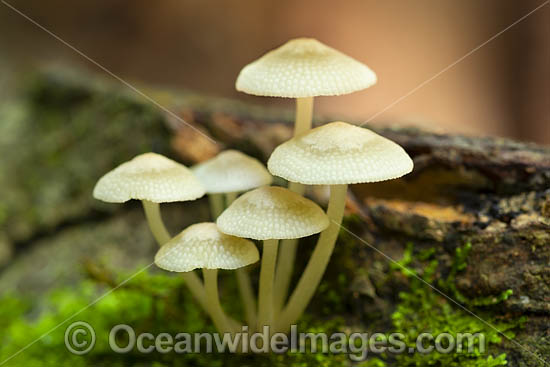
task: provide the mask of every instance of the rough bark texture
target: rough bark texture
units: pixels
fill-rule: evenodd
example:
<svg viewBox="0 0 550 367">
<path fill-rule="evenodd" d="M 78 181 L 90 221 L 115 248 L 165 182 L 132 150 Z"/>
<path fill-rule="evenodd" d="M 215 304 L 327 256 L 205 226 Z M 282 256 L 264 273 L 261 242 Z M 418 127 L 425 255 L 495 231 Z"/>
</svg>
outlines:
<svg viewBox="0 0 550 367">
<path fill-rule="evenodd" d="M 0 129 L 0 185 L 8 196 L 0 206 L 0 253 L 14 257 L 0 275 L 0 289 L 43 290 L 60 279 L 73 279 L 76 264 L 34 274 L 27 271 L 37 262 L 45 267 L 61 261 L 46 254 L 75 259 L 95 251 L 78 252 L 99 238 L 96 236 L 71 248 L 71 232 L 92 230 L 110 246 L 102 254 L 125 244 L 142 250 L 125 254 L 145 262 L 155 248 L 134 210 L 121 207 L 117 209 L 92 201 L 91 192 L 97 179 L 114 166 L 143 151 L 153 150 L 178 158 L 188 165 L 208 158 L 225 148 L 236 148 L 265 160 L 276 145 L 289 138 L 291 113 L 249 106 L 238 102 L 209 98 L 189 92 L 171 93 L 147 90 L 148 94 L 193 126 L 201 133 L 123 89 L 104 83 L 97 85 L 85 79 L 66 78 L 55 72 L 39 74 L 26 91 L 25 117 L 10 109 L 1 112 L 4 121 Z M 495 138 L 480 138 L 434 134 L 415 129 L 393 128 L 373 128 L 379 133 L 401 144 L 415 160 L 414 173 L 402 179 L 384 183 L 355 186 L 347 211 L 363 219 L 353 230 L 367 242 L 395 260 L 402 258 L 405 244 L 411 242 L 418 249 L 435 248 L 439 263 L 438 276 L 446 276 L 456 249 L 470 242 L 471 248 L 465 269 L 457 274 L 454 283 L 458 292 L 471 299 L 489 299 L 511 289 L 514 293 L 500 303 L 486 302 L 484 309 L 505 319 L 527 314 L 528 321 L 515 340 L 548 360 L 550 352 L 550 148 Z M 333 264 L 345 263 L 354 279 L 342 291 L 350 318 L 366 320 L 376 307 L 386 320 L 395 300 L 396 289 L 405 288 L 407 281 L 389 285 L 376 281 L 389 267 L 388 259 L 357 239 L 350 241 L 346 250 L 338 247 Z M 509 366 L 535 366 L 543 364 L 515 343 L 505 341 L 502 346 L 509 353 Z M 174 206 L 172 217 L 180 216 L 185 223 L 190 221 L 179 206 Z M 132 241 L 124 238 L 124 230 L 139 231 Z M 208 217 L 202 201 L 197 205 L 202 207 L 194 217 Z M 338 270 L 332 265 L 326 277 L 334 277 Z"/>
</svg>

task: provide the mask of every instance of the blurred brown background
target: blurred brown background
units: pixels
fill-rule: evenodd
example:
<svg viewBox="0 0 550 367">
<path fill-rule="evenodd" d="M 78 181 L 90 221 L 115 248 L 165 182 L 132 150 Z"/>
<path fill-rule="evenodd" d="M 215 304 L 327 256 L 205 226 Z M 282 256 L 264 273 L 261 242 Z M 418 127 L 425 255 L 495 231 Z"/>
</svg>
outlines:
<svg viewBox="0 0 550 367">
<path fill-rule="evenodd" d="M 417 125 L 428 129 L 480 135 L 487 133 L 550 144 L 550 5 L 546 5 L 408 97 L 381 113 L 389 105 L 544 2 L 543 1 L 477 0 L 452 1 L 448 0 L 382 1 L 349 0 L 338 2 L 325 0 L 277 1 L 232 0 L 216 1 L 165 0 L 157 1 L 90 0 L 74 2 L 56 0 L 50 1 L 6 0 L 11 4 L 113 72 L 126 79 L 176 87 L 185 87 L 215 95 L 251 100 L 257 103 L 273 103 L 291 106 L 291 101 L 251 97 L 235 92 L 234 82 L 240 69 L 266 51 L 294 37 L 311 36 L 354 57 L 370 66 L 378 74 L 379 83 L 368 90 L 346 96 L 317 99 L 317 111 L 344 119 L 348 117 L 356 121 L 363 121 L 375 116 L 372 123 L 383 124 Z M 0 83 L 4 94 L 11 89 L 15 74 L 52 61 L 81 65 L 102 74 L 99 69 L 4 5 L 0 3 Z"/>
</svg>

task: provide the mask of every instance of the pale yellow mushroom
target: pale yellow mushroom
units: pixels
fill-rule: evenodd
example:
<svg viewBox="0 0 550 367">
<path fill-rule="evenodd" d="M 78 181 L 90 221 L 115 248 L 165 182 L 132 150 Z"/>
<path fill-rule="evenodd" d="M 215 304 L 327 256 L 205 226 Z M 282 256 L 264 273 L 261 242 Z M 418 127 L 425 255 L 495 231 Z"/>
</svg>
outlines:
<svg viewBox="0 0 550 367">
<path fill-rule="evenodd" d="M 347 94 L 367 88 L 375 84 L 377 80 L 376 75 L 371 69 L 362 63 L 312 38 L 296 38 L 267 53 L 255 61 L 245 66 L 241 71 L 236 82 L 236 89 L 246 93 L 261 96 L 297 98 L 303 98 L 319 96 L 331 96 Z"/>
<path fill-rule="evenodd" d="M 271 184 L 273 178 L 262 163 L 254 158 L 235 150 L 226 150 L 211 159 L 192 167 L 192 171 L 205 187 L 209 200 L 212 217 L 214 221 L 224 209 L 231 204 L 239 193 L 263 186 Z M 257 320 L 256 309 L 256 303 L 248 271 L 245 267 L 236 270 L 237 283 L 244 307 L 247 323 L 254 326 Z"/>
<path fill-rule="evenodd" d="M 268 169 L 274 175 L 282 177 L 292 182 L 314 185 L 330 185 L 330 197 L 327 213 L 331 224 L 320 236 L 309 262 L 277 323 L 277 330 L 287 330 L 302 314 L 312 297 L 323 275 L 333 250 L 342 221 L 348 184 L 383 181 L 400 177 L 412 171 L 413 162 L 404 149 L 394 142 L 375 133 L 370 130 L 342 122 L 335 122 L 313 129 L 307 133 L 289 140 L 276 148 L 268 161 Z"/>
<path fill-rule="evenodd" d="M 279 187 L 262 187 L 244 194 L 238 198 L 218 217 L 217 222 L 220 231 L 231 235 L 264 241 L 261 265 L 257 330 L 261 330 L 264 325 L 271 325 L 273 320 L 273 286 L 278 244 L 279 239 L 301 238 L 318 233 L 328 227 L 328 218 L 320 207 L 313 202 L 287 189 Z"/>
<path fill-rule="evenodd" d="M 154 153 L 146 153 L 137 156 L 131 160 L 120 165 L 100 178 L 95 187 L 93 193 L 94 198 L 111 203 L 123 203 L 132 199 L 141 200 L 144 208 L 149 227 L 160 247 L 172 238 L 164 225 L 160 212 L 159 203 L 185 201 L 194 200 L 204 195 L 205 191 L 202 185 L 187 167 L 161 155 Z M 201 306 L 206 309 L 206 294 L 201 281 L 195 273 L 189 272 L 184 275 L 188 287 Z"/>
<path fill-rule="evenodd" d="M 201 223 L 190 226 L 159 249 L 155 257 L 155 264 L 165 270 L 177 272 L 189 272 L 199 268 L 203 270 L 208 308 L 209 313 L 218 331 L 223 332 L 231 331 L 231 324 L 224 312 L 220 303 L 217 282 L 217 269 L 238 269 L 259 261 L 259 253 L 254 243 L 248 240 L 224 234 L 219 231 L 215 223 Z"/>
<path fill-rule="evenodd" d="M 223 195 L 227 195 L 234 196 L 238 193 L 246 191 L 262 186 L 271 184 L 273 178 L 264 165 L 256 159 L 238 151 L 234 150 L 226 150 L 214 157 L 191 168 L 192 171 L 202 184 L 208 194 L 211 205 L 211 210 L 215 220 L 223 210 Z"/>
<path fill-rule="evenodd" d="M 204 195 L 205 191 L 202 185 L 188 168 L 181 164 L 159 154 L 153 153 L 146 153 L 137 156 L 131 160 L 120 165 L 100 178 L 95 187 L 93 193 L 94 198 L 111 203 L 123 203 L 132 199 L 145 200 L 156 203 L 171 202 L 194 200 Z"/>
</svg>

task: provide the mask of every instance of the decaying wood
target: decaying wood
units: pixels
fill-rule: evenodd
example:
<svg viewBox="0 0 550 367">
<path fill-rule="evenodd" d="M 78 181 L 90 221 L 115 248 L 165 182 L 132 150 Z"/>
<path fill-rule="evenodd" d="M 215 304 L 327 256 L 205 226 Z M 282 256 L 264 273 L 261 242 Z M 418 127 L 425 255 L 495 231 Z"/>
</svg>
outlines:
<svg viewBox="0 0 550 367">
<path fill-rule="evenodd" d="M 364 218 L 357 234 L 394 259 L 400 259 L 406 243 L 411 242 L 420 248 L 436 247 L 442 275 L 456 248 L 471 242 L 472 248 L 465 270 L 456 276 L 456 287 L 467 297 L 492 297 L 510 289 L 514 292 L 506 301 L 486 308 L 505 317 L 530 316 L 525 328 L 517 337 L 517 341 L 550 353 L 550 148 L 502 139 L 435 134 L 411 128 L 372 128 L 377 132 L 401 144 L 414 159 L 415 171 L 403 179 L 376 184 L 358 185 L 352 188 L 354 200 L 347 209 Z M 66 78 L 57 73 L 40 74 L 27 92 L 32 114 L 42 139 L 55 138 L 60 125 L 50 126 L 42 113 L 73 114 L 65 117 L 68 132 L 76 115 L 82 115 L 77 127 L 89 132 L 78 139 L 106 139 L 110 134 L 100 132 L 119 129 L 128 134 L 146 129 L 132 141 L 109 146 L 100 144 L 94 145 L 111 151 L 98 153 L 98 158 L 90 157 L 90 168 L 76 173 L 77 187 L 67 183 L 65 188 L 75 188 L 69 195 L 73 203 L 70 208 L 45 219 L 51 211 L 47 207 L 23 224 L 23 230 L 6 226 L 5 235 L 18 246 L 28 244 L 50 229 L 84 220 L 105 210 L 90 199 L 89 194 L 97 177 L 114 165 L 142 151 L 148 138 L 153 142 L 151 149 L 178 156 L 189 165 L 213 156 L 221 149 L 236 148 L 265 160 L 276 145 L 290 137 L 292 113 L 256 107 L 233 101 L 210 98 L 189 92 L 171 93 L 147 90 L 150 96 L 178 115 L 178 119 L 120 88 L 103 83 L 96 85 L 86 80 Z M 354 312 L 366 312 L 393 290 L 376 287 L 369 277 L 375 278 L 373 262 L 388 262 L 359 241 L 355 241 L 357 256 L 349 260 L 352 268 L 367 269 L 367 277 L 359 271 L 346 295 L 356 298 Z M 52 146 L 45 151 L 83 160 L 92 153 L 75 141 L 68 147 Z M 506 344 L 512 366 L 535 366 L 537 362 L 514 344 Z M 31 155 L 16 158 L 13 164 L 24 164 L 40 158 Z M 20 217 L 31 205 L 14 210 L 14 221 L 26 221 Z M 61 205 L 65 197 L 52 198 L 49 205 Z M 50 185 L 45 182 L 38 192 L 45 192 Z M 144 114 L 149 122 L 140 125 Z M 121 113 L 113 104 L 129 112 Z"/>
</svg>

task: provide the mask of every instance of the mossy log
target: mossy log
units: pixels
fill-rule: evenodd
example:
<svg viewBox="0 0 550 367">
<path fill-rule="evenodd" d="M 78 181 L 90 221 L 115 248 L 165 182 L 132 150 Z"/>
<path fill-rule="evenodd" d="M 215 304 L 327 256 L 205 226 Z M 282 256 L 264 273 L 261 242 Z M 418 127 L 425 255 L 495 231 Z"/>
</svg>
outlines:
<svg viewBox="0 0 550 367">
<path fill-rule="evenodd" d="M 343 264 L 350 281 L 342 290 L 343 316 L 369 323 L 374 319 L 387 320 L 397 300 L 396 291 L 407 288 L 407 279 L 390 283 L 383 281 L 392 260 L 400 260 L 407 243 L 413 243 L 415 250 L 434 249 L 438 264 L 437 277 L 447 277 L 457 249 L 471 244 L 465 267 L 452 279 L 457 293 L 479 308 L 505 319 L 527 316 L 528 320 L 515 340 L 530 350 L 504 340 L 503 349 L 509 351 L 509 366 L 536 366 L 542 364 L 531 352 L 550 360 L 550 148 L 498 138 L 483 138 L 431 133 L 412 128 L 369 128 L 401 144 L 414 159 L 415 168 L 412 174 L 396 181 L 354 186 L 348 204 L 348 214 L 361 219 L 350 228 L 364 241 L 352 238 L 339 245 L 326 277 L 329 281 L 341 273 Z M 4 109 L 0 145 L 0 183 L 9 197 L 0 205 L 1 241 L 13 244 L 15 258 L 5 271 L 12 270 L 34 247 L 44 243 L 44 237 L 55 241 L 61 229 L 75 230 L 92 222 L 111 220 L 112 215 L 128 215 L 128 210 L 114 209 L 91 200 L 91 191 L 98 177 L 116 165 L 143 151 L 152 150 L 177 158 L 189 165 L 204 160 L 227 148 L 239 149 L 265 161 L 275 146 L 290 137 L 292 112 L 257 107 L 234 101 L 208 97 L 191 92 L 171 92 L 142 88 L 147 94 L 181 118 L 185 123 L 122 87 L 56 71 L 41 73 L 33 78 L 19 107 L 25 114 Z M 24 288 L 24 280 L 9 279 Z"/>
</svg>

